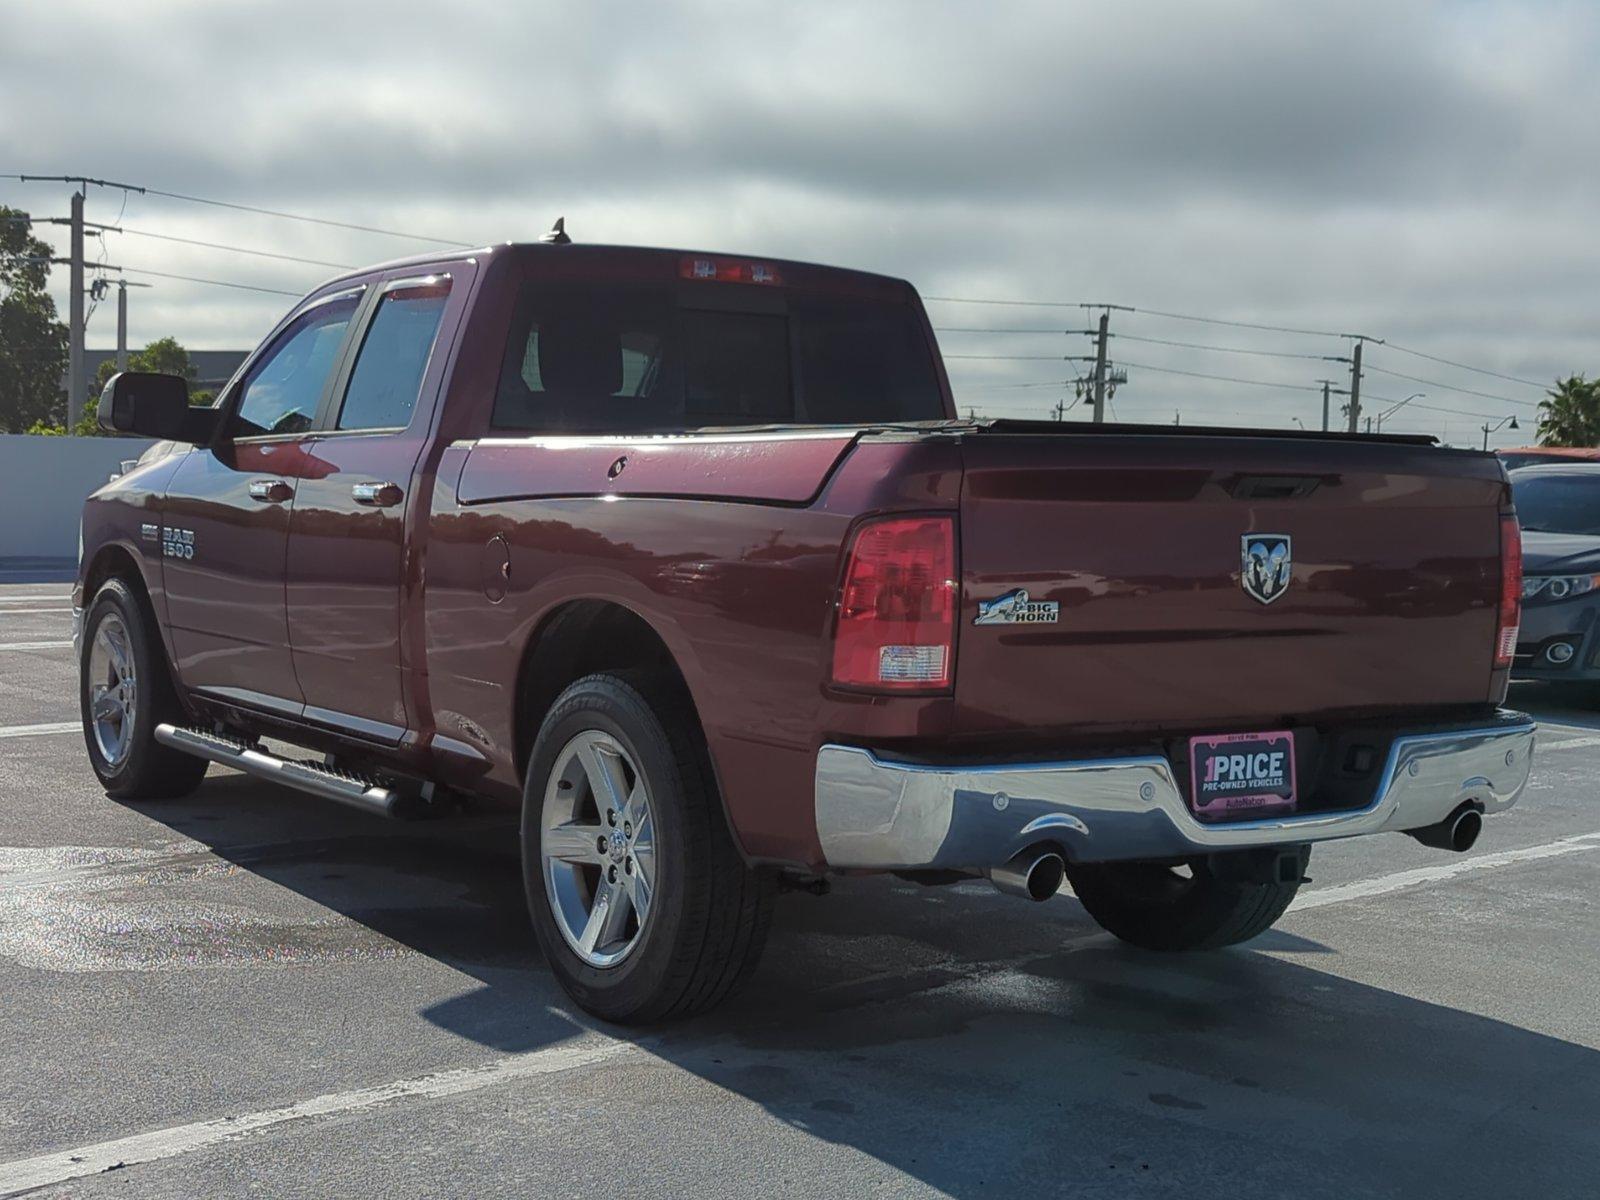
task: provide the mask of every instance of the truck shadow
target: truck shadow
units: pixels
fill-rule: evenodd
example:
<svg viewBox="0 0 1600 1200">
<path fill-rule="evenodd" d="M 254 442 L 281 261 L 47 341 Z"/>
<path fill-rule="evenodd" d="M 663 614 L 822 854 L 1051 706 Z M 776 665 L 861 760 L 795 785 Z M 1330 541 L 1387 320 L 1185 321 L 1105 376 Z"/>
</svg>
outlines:
<svg viewBox="0 0 1600 1200">
<path fill-rule="evenodd" d="M 1200 1195 L 1589 1195 L 1600 1166 L 1600 1052 L 1512 1025 L 1340 977 L 1337 951 L 1301 935 L 1277 930 L 1243 949 L 1183 958 L 1132 952 L 1096 930 L 1073 900 L 1031 906 L 974 884 L 936 890 L 880 879 L 845 881 L 831 897 L 783 896 L 766 960 L 748 988 L 718 1012 L 656 1032 L 605 1031 L 716 1087 L 719 1107 L 733 1097 L 735 1130 L 781 1121 L 786 1137 L 826 1143 L 830 1159 L 858 1172 L 859 1191 L 932 1189 L 954 1196 L 1189 1190 Z M 504 822 L 385 823 L 232 776 L 213 776 L 193 801 L 139 811 L 210 847 L 217 855 L 405 949 L 470 975 L 473 985 L 417 1014 L 429 1024 L 502 1053 L 536 1052 L 595 1025 L 569 1005 L 544 966 L 525 918 L 513 827 Z M 637 1104 L 685 1106 L 675 1117 L 640 1110 L 640 1120 L 723 1120 L 722 1109 L 694 1110 L 702 1089 L 677 1089 Z"/>
</svg>

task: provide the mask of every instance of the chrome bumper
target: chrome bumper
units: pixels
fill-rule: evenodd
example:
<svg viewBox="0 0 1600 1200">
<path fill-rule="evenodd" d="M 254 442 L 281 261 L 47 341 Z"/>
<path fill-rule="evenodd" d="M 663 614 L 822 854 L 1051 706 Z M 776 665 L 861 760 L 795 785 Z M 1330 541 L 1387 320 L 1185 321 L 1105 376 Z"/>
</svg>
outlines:
<svg viewBox="0 0 1600 1200">
<path fill-rule="evenodd" d="M 1394 741 L 1371 803 L 1363 808 L 1209 825 L 1193 817 L 1164 756 L 1037 763 L 946 767 L 887 761 L 864 749 L 830 744 L 819 750 L 815 789 L 815 812 L 819 841 L 831 868 L 915 869 L 924 868 L 982 869 L 1004 863 L 1028 845 L 1057 842 L 1075 862 L 1177 857 L 1422 828 L 1443 820 L 1463 802 L 1474 801 L 1490 814 L 1509 808 L 1528 781 L 1535 735 L 1534 721 L 1522 713 L 1503 713 L 1499 723 L 1482 728 L 1403 735 Z"/>
</svg>

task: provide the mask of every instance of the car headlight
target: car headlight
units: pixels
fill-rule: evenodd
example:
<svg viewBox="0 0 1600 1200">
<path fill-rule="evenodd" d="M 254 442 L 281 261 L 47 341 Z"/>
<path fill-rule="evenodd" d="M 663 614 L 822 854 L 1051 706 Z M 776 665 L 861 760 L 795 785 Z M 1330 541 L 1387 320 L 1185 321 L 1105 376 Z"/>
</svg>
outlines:
<svg viewBox="0 0 1600 1200">
<path fill-rule="evenodd" d="M 1527 601 L 1537 598 L 1542 600 L 1557 601 L 1585 594 L 1595 590 L 1600 584 L 1600 575 L 1572 575 L 1568 576 L 1524 576 L 1522 598 Z"/>
</svg>

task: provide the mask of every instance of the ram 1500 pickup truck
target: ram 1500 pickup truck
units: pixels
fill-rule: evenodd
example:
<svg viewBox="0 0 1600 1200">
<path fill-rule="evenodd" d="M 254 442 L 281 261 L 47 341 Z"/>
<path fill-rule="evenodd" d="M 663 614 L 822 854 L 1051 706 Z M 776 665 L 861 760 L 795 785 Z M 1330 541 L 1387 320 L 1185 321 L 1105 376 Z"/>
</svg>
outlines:
<svg viewBox="0 0 1600 1200">
<path fill-rule="evenodd" d="M 1127 942 L 1168 950 L 1219 947 L 1261 934 L 1296 895 L 1314 842 L 1394 830 L 1458 851 L 1525 786 L 1535 734 L 1529 717 L 1501 709 L 1519 621 L 1519 539 L 1504 471 L 1491 455 L 1435 447 L 1426 439 L 960 419 L 918 294 L 901 280 L 786 261 L 660 250 L 535 243 L 421 258 L 342 275 L 296 304 L 209 408 L 191 408 L 181 379 L 127 372 L 109 382 L 98 411 L 107 428 L 167 442 L 86 501 L 78 590 L 82 722 L 92 767 L 112 796 L 155 799 L 192 793 L 210 761 L 386 815 L 422 815 L 464 802 L 516 810 L 532 925 L 555 974 L 580 1006 L 611 1021 L 655 1021 L 711 1006 L 752 970 L 781 885 L 822 889 L 829 874 L 893 872 L 928 885 L 975 877 L 1039 901 L 1069 885 L 1093 919 Z"/>
</svg>

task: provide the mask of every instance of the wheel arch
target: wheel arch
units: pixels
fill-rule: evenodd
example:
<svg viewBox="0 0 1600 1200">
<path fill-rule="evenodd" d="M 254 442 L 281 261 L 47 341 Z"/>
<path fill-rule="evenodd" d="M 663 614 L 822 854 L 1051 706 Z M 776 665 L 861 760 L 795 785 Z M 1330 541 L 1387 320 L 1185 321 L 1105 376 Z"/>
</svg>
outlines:
<svg viewBox="0 0 1600 1200">
<path fill-rule="evenodd" d="M 718 799 L 731 837 L 744 856 L 737 829 L 731 821 L 712 749 L 690 683 L 665 637 L 645 616 L 618 600 L 589 597 L 566 600 L 542 617 L 530 634 L 520 657 L 514 692 L 513 725 L 516 778 L 525 778 L 538 728 L 562 691 L 578 679 L 597 672 L 642 668 L 660 671 L 681 695 L 717 784 Z"/>
<path fill-rule="evenodd" d="M 181 697 L 169 632 L 164 621 L 160 619 L 146 572 L 144 559 L 121 541 L 113 541 L 100 546 L 81 570 L 80 577 L 84 619 L 87 623 L 88 611 L 100 589 L 112 578 L 119 579 L 129 587 L 148 622 L 157 635 L 168 680 Z"/>
</svg>

